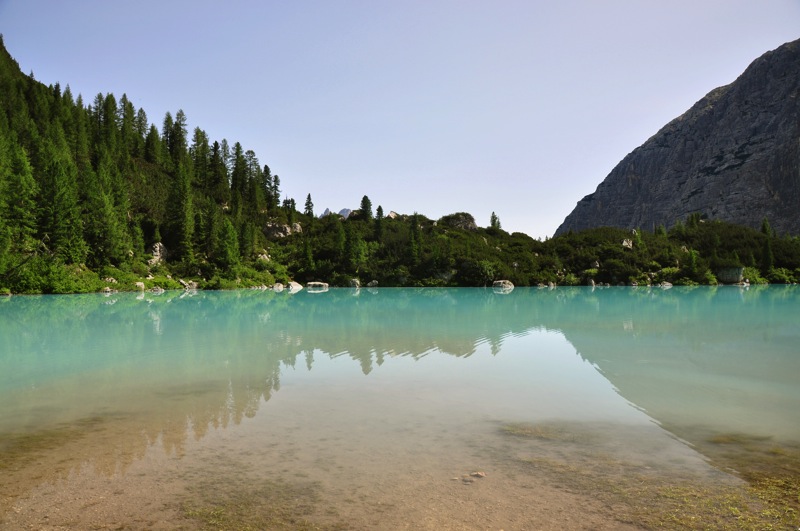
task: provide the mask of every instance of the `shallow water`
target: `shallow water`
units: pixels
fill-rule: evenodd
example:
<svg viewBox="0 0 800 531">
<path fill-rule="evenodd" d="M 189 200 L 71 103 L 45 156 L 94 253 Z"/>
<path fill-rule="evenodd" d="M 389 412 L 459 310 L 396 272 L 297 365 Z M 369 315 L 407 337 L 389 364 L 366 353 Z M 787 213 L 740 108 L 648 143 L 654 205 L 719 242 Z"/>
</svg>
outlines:
<svg viewBox="0 0 800 531">
<path fill-rule="evenodd" d="M 355 528 L 434 528 L 519 528 L 548 525 L 532 507 L 531 489 L 566 488 L 566 494 L 552 495 L 551 522 L 568 521 L 571 496 L 585 495 L 569 476 L 595 475 L 612 482 L 614 474 L 681 478 L 706 484 L 737 484 L 738 471 L 716 461 L 702 446 L 715 436 L 737 436 L 792 447 L 800 444 L 800 291 L 794 287 L 751 288 L 723 287 L 686 289 L 589 288 L 519 289 L 503 294 L 484 289 L 333 289 L 324 293 L 220 292 L 13 297 L 0 300 L 0 505 L 0 524 L 55 522 L 54 504 L 69 515 L 57 525 L 87 524 L 86 507 L 98 507 L 97 523 L 152 527 L 190 526 L 194 503 L 222 507 L 234 492 L 263 499 L 266 479 L 273 494 L 290 488 L 310 505 L 291 509 L 312 522 Z"/>
</svg>

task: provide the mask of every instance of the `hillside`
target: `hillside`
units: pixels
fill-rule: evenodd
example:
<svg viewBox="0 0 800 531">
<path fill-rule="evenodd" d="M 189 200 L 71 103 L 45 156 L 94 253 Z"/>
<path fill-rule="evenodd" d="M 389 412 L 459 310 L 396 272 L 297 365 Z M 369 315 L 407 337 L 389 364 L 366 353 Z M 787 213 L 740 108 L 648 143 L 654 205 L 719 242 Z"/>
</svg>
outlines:
<svg viewBox="0 0 800 531">
<path fill-rule="evenodd" d="M 353 199 L 360 207 L 342 214 L 317 215 L 310 193 L 302 203 L 282 195 L 280 178 L 239 142 L 213 141 L 199 126 L 190 131 L 184 112 L 166 113 L 158 128 L 127 95 L 97 94 L 90 104 L 58 83 L 46 85 L 22 73 L 0 39 L 0 293 L 68 293 L 144 289 L 181 289 L 190 284 L 207 290 L 270 286 L 275 283 L 322 281 L 338 287 L 376 282 L 380 286 L 486 286 L 501 278 L 520 286 L 540 285 L 697 283 L 714 284 L 723 270 L 743 268 L 750 281 L 795 282 L 800 278 L 800 239 L 776 234 L 768 219 L 759 219 L 760 230 L 718 221 L 706 222 L 695 212 L 669 229 L 631 231 L 618 228 L 601 228 L 570 232 L 542 242 L 522 233 L 507 233 L 494 213 L 482 228 L 468 212 L 457 212 L 433 221 L 421 213 L 399 214 L 372 204 L 364 189 Z"/>
<path fill-rule="evenodd" d="M 622 160 L 593 192 L 582 199 L 557 230 L 556 235 L 587 228 L 607 226 L 653 230 L 660 224 L 668 228 L 691 214 L 699 214 L 703 219 L 720 220 L 757 228 L 766 216 L 778 234 L 800 234 L 800 77 L 800 40 L 784 45 L 758 58 L 732 84 L 713 90 L 682 115 L 668 124 Z"/>
</svg>

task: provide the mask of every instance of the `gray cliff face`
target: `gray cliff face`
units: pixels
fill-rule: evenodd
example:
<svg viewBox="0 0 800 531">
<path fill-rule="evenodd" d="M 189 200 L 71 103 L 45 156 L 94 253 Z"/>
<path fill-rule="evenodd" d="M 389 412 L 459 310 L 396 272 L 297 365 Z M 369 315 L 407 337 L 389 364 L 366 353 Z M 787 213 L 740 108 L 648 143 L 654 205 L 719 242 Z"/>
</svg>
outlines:
<svg viewBox="0 0 800 531">
<path fill-rule="evenodd" d="M 754 61 L 733 84 L 713 90 L 684 114 L 668 124 L 619 163 L 593 193 L 582 199 L 557 230 L 556 234 L 603 226 L 652 230 L 659 225 L 670 227 L 695 212 L 703 216 L 758 228 L 765 216 L 779 234 L 800 234 L 800 40 L 784 45 Z"/>
</svg>

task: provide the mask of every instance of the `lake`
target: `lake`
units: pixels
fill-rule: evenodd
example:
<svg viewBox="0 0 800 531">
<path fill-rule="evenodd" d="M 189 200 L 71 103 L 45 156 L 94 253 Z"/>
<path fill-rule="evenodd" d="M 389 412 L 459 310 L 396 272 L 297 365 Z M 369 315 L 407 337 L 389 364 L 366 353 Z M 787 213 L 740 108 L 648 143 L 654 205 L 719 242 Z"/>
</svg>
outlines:
<svg viewBox="0 0 800 531">
<path fill-rule="evenodd" d="M 794 286 L 720 287 L 687 288 L 517 288 L 507 294 L 487 289 L 331 289 L 323 293 L 255 291 L 10 297 L 0 299 L 0 528 L 246 529 L 569 529 L 798 527 L 800 460 L 800 289 Z"/>
</svg>

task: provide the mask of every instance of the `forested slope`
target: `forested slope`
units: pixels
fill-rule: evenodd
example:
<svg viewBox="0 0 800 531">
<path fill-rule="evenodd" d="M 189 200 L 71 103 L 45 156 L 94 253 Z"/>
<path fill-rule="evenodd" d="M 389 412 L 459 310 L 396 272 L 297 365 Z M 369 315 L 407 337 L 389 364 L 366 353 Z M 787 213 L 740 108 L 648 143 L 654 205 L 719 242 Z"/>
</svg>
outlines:
<svg viewBox="0 0 800 531">
<path fill-rule="evenodd" d="M 181 288 L 178 279 L 195 280 L 201 288 L 228 288 L 269 285 L 275 282 L 318 280 L 348 286 L 352 278 L 385 286 L 485 286 L 497 279 L 509 279 L 517 285 L 605 283 L 715 282 L 718 269 L 731 266 L 749 267 L 746 273 L 753 280 L 794 281 L 800 272 L 800 241 L 774 235 L 766 219 L 761 231 L 718 222 L 709 223 L 693 215 L 667 232 L 662 227 L 652 232 L 600 228 L 538 242 L 525 234 L 504 232 L 495 214 L 484 229 L 467 213 L 456 213 L 434 221 L 419 213 L 400 215 L 373 207 L 365 189 L 354 200 L 360 207 L 345 219 L 337 215 L 318 217 L 309 193 L 300 211 L 294 198 L 282 197 L 279 179 L 252 149 L 224 139 L 214 141 L 199 126 L 191 129 L 182 110 L 165 114 L 158 127 L 127 95 L 97 94 L 90 103 L 59 84 L 46 85 L 23 73 L 0 40 L 0 293 L 63 293 L 135 288 L 137 281 L 148 287 Z"/>
</svg>

